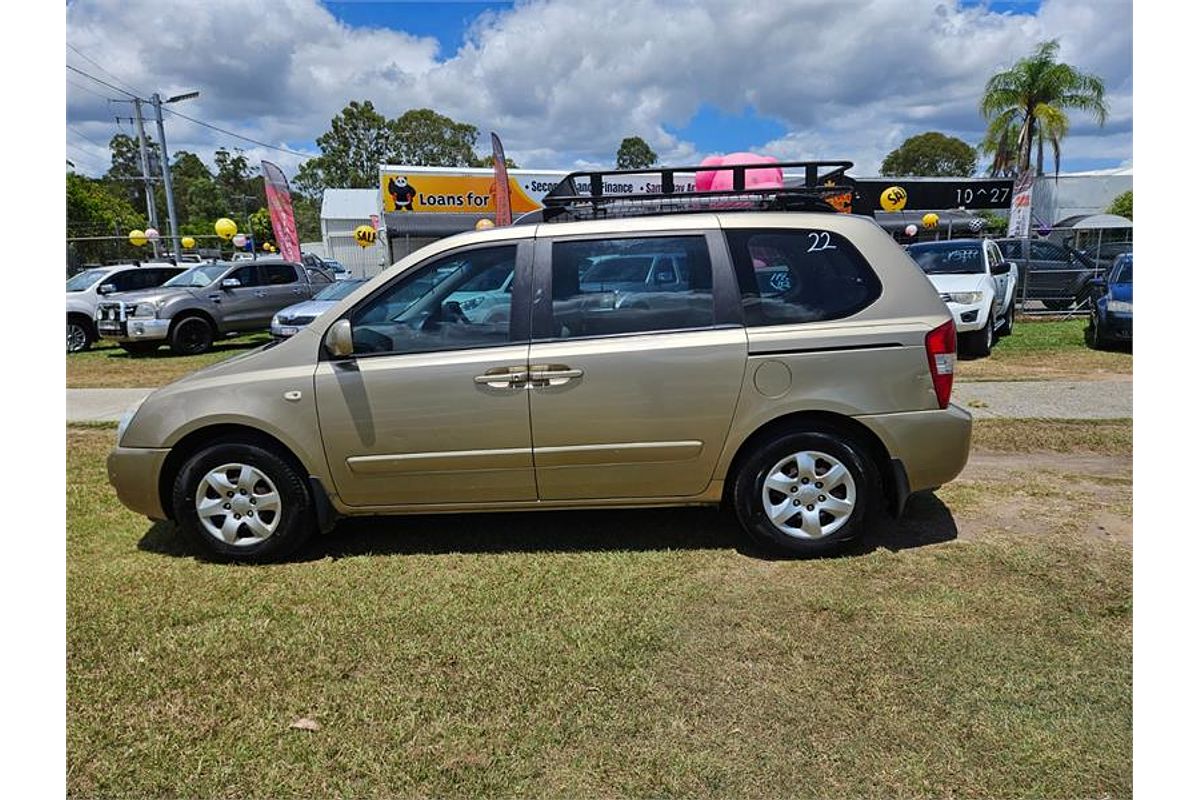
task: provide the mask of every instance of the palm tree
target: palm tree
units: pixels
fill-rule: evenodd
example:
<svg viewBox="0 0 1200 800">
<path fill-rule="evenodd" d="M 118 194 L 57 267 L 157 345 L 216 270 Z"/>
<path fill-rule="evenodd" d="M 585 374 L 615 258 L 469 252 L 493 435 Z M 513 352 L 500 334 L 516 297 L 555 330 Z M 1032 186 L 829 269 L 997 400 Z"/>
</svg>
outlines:
<svg viewBox="0 0 1200 800">
<path fill-rule="evenodd" d="M 1019 60 L 1012 68 L 995 74 L 989 79 L 980 103 L 980 111 L 989 124 L 981 149 L 998 157 L 1004 152 L 1001 162 L 1008 161 L 1008 151 L 1016 149 L 1016 171 L 1024 171 L 1030 167 L 1033 145 L 1037 143 L 1037 174 L 1043 174 L 1043 149 L 1048 142 L 1053 152 L 1056 174 L 1059 168 L 1062 140 L 1068 132 L 1069 122 L 1066 111 L 1070 109 L 1088 111 L 1103 126 L 1108 113 L 1103 80 L 1098 76 L 1082 72 L 1068 64 L 1058 62 L 1059 42 L 1052 40 L 1039 44 L 1033 55 Z"/>
</svg>

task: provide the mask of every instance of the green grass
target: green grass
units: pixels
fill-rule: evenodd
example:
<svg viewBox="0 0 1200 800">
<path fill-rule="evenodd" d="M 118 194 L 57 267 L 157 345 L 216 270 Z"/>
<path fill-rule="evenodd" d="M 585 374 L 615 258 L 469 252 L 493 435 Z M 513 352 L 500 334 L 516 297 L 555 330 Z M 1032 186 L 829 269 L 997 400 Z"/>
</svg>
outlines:
<svg viewBox="0 0 1200 800">
<path fill-rule="evenodd" d="M 960 359 L 956 372 L 956 379 L 967 381 L 997 380 L 1102 379 L 1119 379 L 1132 373 L 1133 357 L 1130 351 L 1099 351 L 1090 349 L 1085 345 L 1083 334 L 1087 319 L 1047 320 L 1035 318 L 1018 318 L 1012 335 L 999 340 L 988 358 Z"/>
<path fill-rule="evenodd" d="M 1131 591 L 1129 547 L 1084 536 L 1080 514 L 1053 517 L 1037 536 L 1012 536 L 997 527 L 956 539 L 956 519 L 997 520 L 1012 512 L 1011 498 L 976 492 L 970 510 L 951 492 L 916 498 L 901 525 L 887 524 L 847 557 L 808 561 L 771 561 L 746 550 L 735 523 L 715 512 L 693 509 L 392 518 L 343 524 L 286 564 L 256 567 L 217 565 L 198 559 L 172 532 L 122 509 L 105 480 L 103 459 L 113 435 L 109 428 L 69 428 L 68 433 L 67 789 L 72 796 L 306 797 L 341 796 L 886 796 L 1123 797 L 1131 795 Z M 322 725 L 316 733 L 289 729 L 302 716 Z"/>
<path fill-rule="evenodd" d="M 196 356 L 174 356 L 166 346 L 149 355 L 135 356 L 128 354 L 116 344 L 106 341 L 97 342 L 88 352 L 67 355 L 67 375 L 66 384 L 68 388 L 88 388 L 155 387 L 167 384 L 193 371 L 270 342 L 269 333 L 257 332 L 217 341 L 209 352 Z"/>
</svg>

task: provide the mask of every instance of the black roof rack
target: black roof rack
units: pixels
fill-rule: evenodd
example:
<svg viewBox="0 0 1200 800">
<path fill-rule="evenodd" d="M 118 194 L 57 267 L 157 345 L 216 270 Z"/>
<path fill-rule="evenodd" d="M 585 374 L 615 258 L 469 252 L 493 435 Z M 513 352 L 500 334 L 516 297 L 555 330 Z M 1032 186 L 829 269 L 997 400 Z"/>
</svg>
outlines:
<svg viewBox="0 0 1200 800">
<path fill-rule="evenodd" d="M 715 211 L 763 211 L 767 210 L 849 212 L 856 193 L 854 180 L 844 173 L 854 165 L 848 161 L 793 161 L 756 164 L 657 167 L 637 169 L 572 172 L 543 198 L 543 210 L 524 216 L 519 222 L 560 221 Z M 785 176 L 782 187 L 746 187 L 746 171 L 763 168 L 804 169 L 803 177 Z M 694 189 L 694 174 L 703 171 L 732 171 L 732 189 L 700 192 Z M 658 180 L 647 185 L 658 191 L 635 193 L 611 191 L 626 176 L 656 176 Z M 692 176 L 690 181 L 680 182 L 680 175 Z M 583 184 L 587 191 L 580 195 L 578 185 Z"/>
</svg>

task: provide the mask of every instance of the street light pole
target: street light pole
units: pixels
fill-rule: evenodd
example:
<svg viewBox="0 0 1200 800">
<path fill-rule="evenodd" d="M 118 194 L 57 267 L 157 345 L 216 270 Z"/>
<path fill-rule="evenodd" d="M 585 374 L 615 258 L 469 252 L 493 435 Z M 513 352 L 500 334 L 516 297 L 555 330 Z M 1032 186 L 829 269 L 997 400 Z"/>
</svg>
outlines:
<svg viewBox="0 0 1200 800">
<path fill-rule="evenodd" d="M 161 153 L 164 184 L 170 228 L 172 250 L 177 263 L 182 262 L 182 248 L 178 230 L 178 223 L 176 215 L 171 174 L 162 116 L 162 105 L 193 98 L 199 96 L 199 91 L 173 96 L 162 102 L 158 93 L 152 95 L 151 102 L 154 106 Z"/>
</svg>

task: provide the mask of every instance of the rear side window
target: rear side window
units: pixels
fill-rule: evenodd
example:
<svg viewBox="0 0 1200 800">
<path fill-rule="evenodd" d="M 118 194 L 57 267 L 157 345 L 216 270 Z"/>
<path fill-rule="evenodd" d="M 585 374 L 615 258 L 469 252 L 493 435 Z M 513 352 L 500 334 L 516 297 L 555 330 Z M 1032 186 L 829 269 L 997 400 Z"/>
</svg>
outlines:
<svg viewBox="0 0 1200 800">
<path fill-rule="evenodd" d="M 761 229 L 728 230 L 726 234 L 737 275 L 746 325 L 753 327 L 832 320 L 849 316 L 872 304 L 881 295 L 881 284 L 863 256 L 843 236 L 827 231 L 796 229 L 781 230 Z"/>
<path fill-rule="evenodd" d="M 676 236 L 672 237 L 636 237 L 557 242 L 553 244 L 552 265 L 553 331 L 559 339 L 712 327 L 714 323 L 712 265 L 704 236 Z"/>
</svg>

